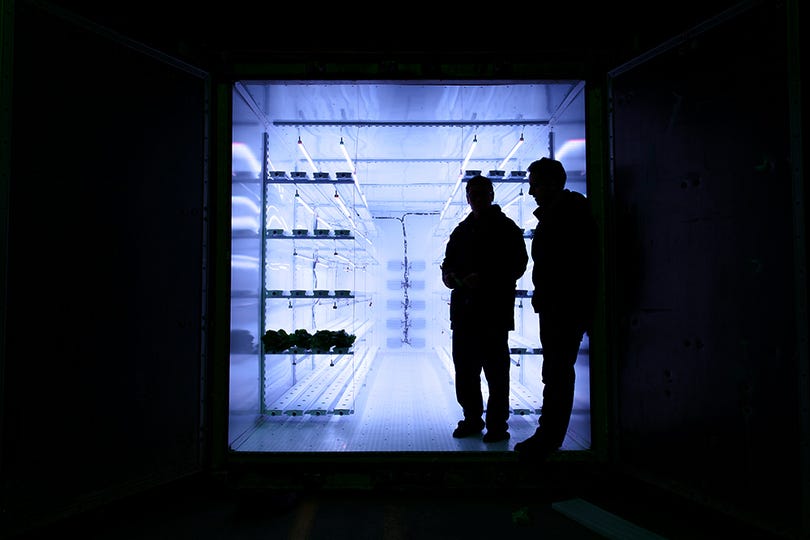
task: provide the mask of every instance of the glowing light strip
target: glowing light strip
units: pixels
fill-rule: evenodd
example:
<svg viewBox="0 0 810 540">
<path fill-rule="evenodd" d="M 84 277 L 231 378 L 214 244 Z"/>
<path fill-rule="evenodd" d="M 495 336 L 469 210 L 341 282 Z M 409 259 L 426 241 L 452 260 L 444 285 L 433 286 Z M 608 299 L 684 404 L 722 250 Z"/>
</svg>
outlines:
<svg viewBox="0 0 810 540">
<path fill-rule="evenodd" d="M 248 216 L 236 217 L 232 217 L 232 230 L 250 230 L 254 232 L 258 231 L 260 226 L 258 221 L 256 218 Z"/>
<path fill-rule="evenodd" d="M 311 208 L 309 204 L 305 202 L 303 198 L 299 195 L 298 191 L 296 189 L 295 197 L 301 204 L 301 205 L 313 215 L 315 215 L 315 211 Z"/>
<path fill-rule="evenodd" d="M 237 142 L 232 142 L 232 155 L 234 159 L 240 159 L 245 161 L 249 168 L 250 172 L 257 174 L 261 172 L 261 166 L 259 162 L 245 143 Z"/>
<path fill-rule="evenodd" d="M 348 152 L 344 143 L 343 137 L 341 137 L 339 142 L 340 148 L 343 154 L 345 159 L 349 166 L 352 174 L 356 176 L 356 168 Z"/>
<path fill-rule="evenodd" d="M 332 257 L 345 263 L 349 265 L 353 268 L 355 267 L 355 263 L 346 257 L 342 255 L 338 254 L 333 254 Z"/>
<path fill-rule="evenodd" d="M 477 139 L 477 134 L 476 134 L 466 155 L 461 166 L 459 174 L 459 178 L 462 178 L 466 169 L 467 165 L 478 142 Z M 455 193 L 455 187 L 454 190 Z"/>
<path fill-rule="evenodd" d="M 258 269 L 259 265 L 259 261 L 257 257 L 248 256 L 242 255 L 232 255 L 231 265 L 233 268 L 250 269 Z"/>
<path fill-rule="evenodd" d="M 454 186 L 450 195 L 445 203 L 440 215 L 439 219 L 442 220 L 457 191 L 462 180 L 462 176 L 459 176 Z"/>
<path fill-rule="evenodd" d="M 520 138 L 513 147 L 509 153 L 506 157 L 500 164 L 498 167 L 498 170 L 504 170 L 504 168 L 508 162 L 512 157 L 518 149 L 524 142 L 523 134 L 521 134 Z"/>
<path fill-rule="evenodd" d="M 578 149 L 585 146 L 586 140 L 584 139 L 570 139 L 563 144 L 560 148 L 555 157 L 558 160 L 562 160 L 565 155 L 570 152 Z"/>
<path fill-rule="evenodd" d="M 349 210 L 345 204 L 342 199 L 336 190 L 334 197 L 337 202 L 339 207 L 341 211 L 352 224 L 354 223 L 353 219 Z"/>
<path fill-rule="evenodd" d="M 451 193 L 444 205 L 440 214 L 439 220 L 443 219 L 446 212 L 453 199 L 454 198 L 464 176 L 467 165 L 478 142 L 477 139 L 477 134 L 475 134 L 474 138 L 461 166 L 459 174 Z"/>
<path fill-rule="evenodd" d="M 305 157 L 309 163 L 314 172 L 319 172 L 319 170 L 314 163 L 309 153 L 305 147 L 299 135 L 298 142 L 298 147 Z"/>
<path fill-rule="evenodd" d="M 259 207 L 252 199 L 245 196 L 232 196 L 232 205 L 242 205 L 246 206 L 254 213 L 258 215 L 261 211 Z"/>
<path fill-rule="evenodd" d="M 368 205 L 365 194 L 361 190 L 359 185 L 356 167 L 347 150 L 342 136 L 341 136 L 339 145 L 342 152 L 346 161 L 350 168 L 356 189 L 360 196 L 362 201 L 365 208 L 368 209 Z"/>
<path fill-rule="evenodd" d="M 325 268 L 329 268 L 328 264 L 320 260 L 320 258 L 301 254 L 297 252 L 293 254 L 297 258 L 313 262 L 318 266 Z"/>
</svg>

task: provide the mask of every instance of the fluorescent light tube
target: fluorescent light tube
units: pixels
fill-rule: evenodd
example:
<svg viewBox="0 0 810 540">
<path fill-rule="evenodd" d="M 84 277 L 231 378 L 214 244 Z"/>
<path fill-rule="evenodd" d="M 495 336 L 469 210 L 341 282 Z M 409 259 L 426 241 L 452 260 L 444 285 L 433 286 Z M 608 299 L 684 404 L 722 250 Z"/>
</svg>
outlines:
<svg viewBox="0 0 810 540">
<path fill-rule="evenodd" d="M 463 161 L 459 174 L 459 178 L 463 177 L 465 171 L 468 163 L 477 144 L 477 134 L 476 134 L 466 155 Z"/>
<path fill-rule="evenodd" d="M 509 153 L 500 164 L 496 170 L 504 170 L 504 168 L 508 162 L 513 156 L 520 146 L 524 143 L 524 138 L 522 133 L 520 137 Z"/>
<path fill-rule="evenodd" d="M 299 136 L 297 145 L 299 149 L 303 154 L 309 163 L 314 173 L 315 172 L 319 172 L 310 155 Z"/>
<path fill-rule="evenodd" d="M 364 207 L 368 210 L 368 204 L 366 198 L 359 185 L 357 173 L 355 165 L 349 154 L 347 150 L 342 136 L 341 136 L 339 144 L 341 152 L 342 152 L 346 161 L 350 168 L 356 189 L 362 200 Z"/>
<path fill-rule="evenodd" d="M 307 203 L 305 201 L 299 194 L 297 190 L 296 189 L 295 198 L 307 211 L 308 211 L 315 216 L 315 212 L 313 208 Z"/>
<path fill-rule="evenodd" d="M 345 159 L 348 164 L 353 175 L 356 175 L 356 169 L 354 164 L 348 152 L 344 143 L 343 137 L 341 137 L 339 145 Z"/>
</svg>

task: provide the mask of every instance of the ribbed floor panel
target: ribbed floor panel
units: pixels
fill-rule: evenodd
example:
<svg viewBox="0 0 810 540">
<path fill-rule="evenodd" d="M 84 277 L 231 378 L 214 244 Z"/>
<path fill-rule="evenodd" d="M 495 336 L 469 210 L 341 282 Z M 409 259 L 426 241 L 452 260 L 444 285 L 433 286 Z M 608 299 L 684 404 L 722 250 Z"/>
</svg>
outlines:
<svg viewBox="0 0 810 540">
<path fill-rule="evenodd" d="M 427 452 L 509 451 L 517 443 L 532 435 L 537 427 L 537 414 L 513 414 L 510 420 L 511 440 L 486 445 L 479 437 L 454 439 L 451 434 L 461 416 L 460 408 L 456 402 L 452 371 L 445 358 L 433 351 L 410 350 L 391 352 L 378 352 L 373 359 L 354 406 L 354 414 L 288 415 L 268 416 L 231 443 L 232 450 L 243 452 Z M 579 357 L 577 368 L 577 393 L 575 397 L 575 410 L 563 450 L 584 450 L 590 447 L 590 429 L 588 359 L 587 354 Z M 525 403 L 528 395 L 539 400 L 540 394 L 529 392 L 520 381 L 520 369 L 512 366 L 513 402 Z M 538 376 L 536 367 L 532 376 Z"/>
</svg>

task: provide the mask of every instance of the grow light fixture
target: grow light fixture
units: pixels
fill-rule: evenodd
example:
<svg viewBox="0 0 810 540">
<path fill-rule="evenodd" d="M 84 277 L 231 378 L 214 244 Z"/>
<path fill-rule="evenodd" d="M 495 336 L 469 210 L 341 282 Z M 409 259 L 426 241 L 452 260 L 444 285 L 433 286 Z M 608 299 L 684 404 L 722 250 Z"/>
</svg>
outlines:
<svg viewBox="0 0 810 540">
<path fill-rule="evenodd" d="M 297 189 L 294 196 L 297 201 L 310 213 L 315 216 L 315 210 L 305 201 L 303 197 L 300 196 Z"/>
<path fill-rule="evenodd" d="M 365 208 L 368 209 L 368 205 L 365 194 L 364 194 L 359 185 L 356 167 L 347 150 L 342 136 L 341 136 L 339 144 L 342 153 L 346 161 L 349 166 L 354 183 L 358 193 L 359 194 Z"/>
<path fill-rule="evenodd" d="M 343 201 L 336 188 L 334 195 L 334 199 L 338 206 L 340 210 L 345 216 L 349 221 L 350 223 L 354 223 L 352 216 L 348 208 Z"/>
<path fill-rule="evenodd" d="M 311 156 L 305 147 L 299 135 L 297 144 L 299 149 L 307 160 L 313 171 L 314 172 L 319 172 L 318 168 L 315 165 Z"/>
<path fill-rule="evenodd" d="M 477 134 L 476 134 L 466 155 L 461 166 L 459 173 L 459 178 L 462 178 L 466 169 L 467 165 L 478 142 L 477 139 Z"/>
<path fill-rule="evenodd" d="M 444 216 L 450 205 L 466 173 L 466 168 L 469 161 L 478 142 L 477 139 L 477 134 L 475 134 L 470 147 L 463 161 L 456 181 L 451 191 L 450 195 L 446 201 L 440 213 L 440 220 L 444 218 Z"/>
<path fill-rule="evenodd" d="M 348 152 L 344 143 L 343 137 L 341 136 L 339 144 L 340 145 L 340 149 L 347 163 L 348 164 L 353 175 L 356 175 L 356 169 L 354 164 Z"/>
<path fill-rule="evenodd" d="M 508 154 L 500 164 L 497 168 L 497 170 L 505 170 L 504 168 L 510 159 L 511 159 L 518 149 L 524 142 L 524 138 L 522 132 L 519 140 L 515 144 Z"/>
</svg>

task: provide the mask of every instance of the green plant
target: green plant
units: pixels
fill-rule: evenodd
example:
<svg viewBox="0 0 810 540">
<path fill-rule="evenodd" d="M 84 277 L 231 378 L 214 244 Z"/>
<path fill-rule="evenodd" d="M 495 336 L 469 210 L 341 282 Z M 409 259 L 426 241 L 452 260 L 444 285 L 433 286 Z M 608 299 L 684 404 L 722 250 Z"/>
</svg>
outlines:
<svg viewBox="0 0 810 540">
<path fill-rule="evenodd" d="M 277 330 L 267 330 L 261 339 L 265 353 L 272 354 L 281 353 L 286 351 L 301 352 L 305 351 L 330 352 L 333 348 L 342 349 L 349 349 L 356 340 L 356 336 L 348 333 L 344 330 L 335 331 L 325 330 L 316 331 L 314 335 L 310 334 L 306 329 L 297 329 L 291 335 L 282 329 Z"/>
<path fill-rule="evenodd" d="M 321 330 L 316 332 L 312 338 L 311 345 L 312 349 L 317 352 L 327 352 L 332 348 L 333 344 L 332 332 L 327 330 Z"/>
<path fill-rule="evenodd" d="M 304 350 L 309 350 L 312 345 L 312 335 L 305 329 L 296 329 L 292 335 L 291 346 Z"/>
<path fill-rule="evenodd" d="M 352 334 L 348 334 L 344 329 L 339 331 L 335 332 L 333 337 L 334 341 L 334 346 L 337 348 L 350 348 L 356 340 L 356 336 Z"/>
<path fill-rule="evenodd" d="M 290 347 L 291 345 L 290 335 L 282 329 L 277 330 L 269 330 L 262 336 L 261 340 L 264 347 L 264 351 L 267 353 L 279 353 L 284 351 Z"/>
</svg>

